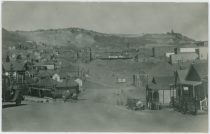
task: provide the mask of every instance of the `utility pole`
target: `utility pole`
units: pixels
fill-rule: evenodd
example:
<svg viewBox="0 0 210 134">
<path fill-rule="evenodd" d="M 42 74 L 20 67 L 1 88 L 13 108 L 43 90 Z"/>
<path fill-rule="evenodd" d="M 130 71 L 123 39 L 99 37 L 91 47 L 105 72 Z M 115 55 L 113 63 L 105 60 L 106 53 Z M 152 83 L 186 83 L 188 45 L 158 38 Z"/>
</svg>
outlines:
<svg viewBox="0 0 210 134">
<path fill-rule="evenodd" d="M 89 48 L 90 56 L 89 55 L 90 59 L 90 63 L 92 60 L 92 52 L 91 48 Z"/>
</svg>

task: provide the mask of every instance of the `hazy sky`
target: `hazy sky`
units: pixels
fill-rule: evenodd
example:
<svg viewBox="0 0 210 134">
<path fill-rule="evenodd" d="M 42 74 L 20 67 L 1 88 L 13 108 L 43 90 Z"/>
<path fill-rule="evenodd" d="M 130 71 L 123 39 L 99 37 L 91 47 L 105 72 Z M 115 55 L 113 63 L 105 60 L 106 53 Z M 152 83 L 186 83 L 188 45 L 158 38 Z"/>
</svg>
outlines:
<svg viewBox="0 0 210 134">
<path fill-rule="evenodd" d="M 57 28 L 78 27 L 105 33 L 117 33 L 130 34 L 153 33 L 164 33 L 174 29 L 175 32 L 179 32 L 190 37 L 194 39 L 201 40 L 208 40 L 208 4 L 198 3 L 121 3 L 99 3 L 66 2 L 4 2 L 2 5 L 2 23 L 3 27 L 9 30 L 29 30 L 44 29 Z"/>
</svg>

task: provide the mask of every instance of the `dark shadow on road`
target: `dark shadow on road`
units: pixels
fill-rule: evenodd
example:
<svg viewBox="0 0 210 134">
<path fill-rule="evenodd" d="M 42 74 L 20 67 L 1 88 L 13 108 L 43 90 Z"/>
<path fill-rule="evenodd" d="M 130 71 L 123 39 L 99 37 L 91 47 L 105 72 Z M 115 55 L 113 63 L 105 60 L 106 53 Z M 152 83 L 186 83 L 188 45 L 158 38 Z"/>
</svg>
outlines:
<svg viewBox="0 0 210 134">
<path fill-rule="evenodd" d="M 15 104 L 5 104 L 1 106 L 3 107 L 2 108 L 17 107 L 26 105 L 28 104 L 22 104 L 18 106 Z"/>
</svg>

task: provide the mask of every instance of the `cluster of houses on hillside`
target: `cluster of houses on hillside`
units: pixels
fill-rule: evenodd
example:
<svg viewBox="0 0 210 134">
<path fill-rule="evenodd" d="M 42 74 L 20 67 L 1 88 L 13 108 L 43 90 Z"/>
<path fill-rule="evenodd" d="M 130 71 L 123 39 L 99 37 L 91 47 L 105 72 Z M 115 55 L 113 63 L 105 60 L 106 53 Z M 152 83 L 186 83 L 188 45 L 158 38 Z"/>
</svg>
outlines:
<svg viewBox="0 0 210 134">
<path fill-rule="evenodd" d="M 60 55 L 58 50 L 52 47 L 41 46 L 37 46 L 27 49 L 23 47 L 14 48 L 16 47 L 8 47 L 7 56 L 3 61 L 2 70 L 4 78 L 8 77 L 10 81 L 8 88 L 12 88 L 14 86 L 21 88 L 24 94 L 38 97 L 42 97 L 46 96 L 51 97 L 56 97 L 56 95 L 60 94 L 66 90 L 73 90 L 77 89 L 77 94 L 82 88 L 82 84 L 85 80 L 86 71 L 78 66 L 74 64 L 69 63 L 67 59 L 63 59 Z"/>
</svg>

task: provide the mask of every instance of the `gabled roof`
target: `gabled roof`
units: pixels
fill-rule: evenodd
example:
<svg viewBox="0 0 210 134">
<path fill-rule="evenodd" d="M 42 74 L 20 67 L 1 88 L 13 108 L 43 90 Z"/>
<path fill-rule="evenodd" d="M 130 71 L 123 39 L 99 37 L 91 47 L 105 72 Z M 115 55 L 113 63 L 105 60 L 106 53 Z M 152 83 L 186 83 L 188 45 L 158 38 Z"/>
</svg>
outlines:
<svg viewBox="0 0 210 134">
<path fill-rule="evenodd" d="M 207 75 L 208 77 L 208 63 L 200 63 L 196 64 L 192 64 L 192 66 L 197 72 L 201 78 L 201 79 L 206 77 Z"/>
<path fill-rule="evenodd" d="M 187 84 L 185 83 L 191 84 L 189 83 L 194 84 L 196 84 L 192 82 L 199 81 L 201 81 L 203 79 L 208 79 L 208 63 L 203 63 L 203 62 L 201 63 L 197 63 L 191 64 L 191 66 L 187 69 L 181 70 L 177 70 L 176 73 L 176 82 L 178 83 Z"/>
<path fill-rule="evenodd" d="M 185 81 L 187 74 L 189 70 L 187 69 L 183 69 L 185 70 L 178 70 L 176 71 L 177 75 L 177 81 L 178 79 L 180 83 L 181 82 Z"/>
</svg>

